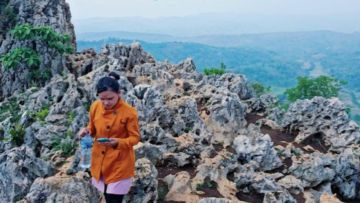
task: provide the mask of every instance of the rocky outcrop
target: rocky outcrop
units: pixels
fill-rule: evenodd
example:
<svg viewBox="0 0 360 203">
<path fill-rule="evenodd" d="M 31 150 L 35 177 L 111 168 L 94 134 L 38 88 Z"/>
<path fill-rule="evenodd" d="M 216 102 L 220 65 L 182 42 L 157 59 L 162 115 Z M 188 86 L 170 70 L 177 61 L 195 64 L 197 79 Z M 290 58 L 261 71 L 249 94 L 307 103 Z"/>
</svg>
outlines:
<svg viewBox="0 0 360 203">
<path fill-rule="evenodd" d="M 310 154 L 306 154 L 301 157 L 297 159 L 293 159 L 294 161 L 293 165 L 290 168 L 290 173 L 294 175 L 297 179 L 301 180 L 301 184 L 298 186 L 307 187 L 314 187 L 326 183 L 331 183 L 333 187 L 337 188 L 337 189 L 342 196 L 348 199 L 354 199 L 357 197 L 358 193 L 357 187 L 359 187 L 358 174 L 360 170 L 360 148 L 356 146 L 347 149 L 339 155 L 327 154 L 322 154 L 318 152 Z"/>
<path fill-rule="evenodd" d="M 328 99 L 316 97 L 310 100 L 304 100 L 298 101 L 291 105 L 283 117 L 282 126 L 291 131 L 300 131 L 296 138 L 296 142 L 301 142 L 307 139 L 314 138 L 317 142 L 323 141 L 326 145 L 330 147 L 330 150 L 338 151 L 354 143 L 358 143 L 360 140 L 360 133 L 359 126 L 354 121 L 350 120 L 345 110 L 345 105 L 336 98 Z"/>
<path fill-rule="evenodd" d="M 273 148 L 273 144 L 269 135 L 260 133 L 260 129 L 255 129 L 257 128 L 253 125 L 251 123 L 247 130 L 240 135 L 237 136 L 234 141 L 234 148 L 236 151 L 238 157 L 238 161 L 242 164 L 251 164 L 257 169 L 259 168 L 264 171 L 272 170 L 277 168 L 282 165 L 282 161 L 278 156 L 277 151 Z"/>
<path fill-rule="evenodd" d="M 53 166 L 41 159 L 37 158 L 32 150 L 24 146 L 23 147 L 11 149 L 0 154 L 0 198 L 1 202 L 10 202 L 19 200 L 28 193 L 31 185 L 36 178 L 41 177 L 50 176 L 54 174 L 55 170 Z"/>
<path fill-rule="evenodd" d="M 141 203 L 144 202 L 156 202 L 158 198 L 158 192 L 157 190 L 158 186 L 158 182 L 156 178 L 158 175 L 158 173 L 155 167 L 149 160 L 145 158 L 141 158 L 136 161 L 135 166 L 136 170 L 133 184 L 131 189 L 128 195 L 126 195 L 125 200 L 127 202 Z"/>
<path fill-rule="evenodd" d="M 30 189 L 29 192 L 24 199 L 23 202 L 37 203 L 38 202 L 62 202 L 64 203 L 81 202 L 98 203 L 100 199 L 100 194 L 98 193 L 96 188 L 91 185 L 89 181 L 84 181 L 83 177 L 60 177 L 55 176 L 47 178 L 39 178 L 35 180 Z"/>
<path fill-rule="evenodd" d="M 271 113 L 266 111 L 271 111 L 271 109 L 275 106 L 278 101 L 278 100 L 275 96 L 268 94 L 263 94 L 265 95 L 261 95 L 258 97 L 252 98 L 247 101 L 249 104 L 249 108 L 250 112 L 260 112 Z"/>
<path fill-rule="evenodd" d="M 359 197 L 359 163 L 358 128 L 347 117 L 342 104 L 336 99 L 315 98 L 311 100 L 299 101 L 292 105 L 286 113 L 272 108 L 277 99 L 269 95 L 255 97 L 244 76 L 230 73 L 219 76 L 206 76 L 196 71 L 195 63 L 189 58 L 177 64 L 156 61 L 136 43 L 130 46 L 122 45 L 106 45 L 98 55 L 92 49 L 69 56 L 65 67 L 70 71 L 53 77 L 44 87 L 27 89 L 24 93 L 10 97 L 0 104 L 18 115 L 0 111 L 0 125 L 3 130 L 0 136 L 7 139 L 13 136 L 10 132 L 16 122 L 24 127 L 25 140 L 19 148 L 14 141 L 0 142 L 0 157 L 6 157 L 15 151 L 34 151 L 23 156 L 17 155 L 18 162 L 28 160 L 48 166 L 61 167 L 71 157 L 71 163 L 54 177 L 52 173 L 31 173 L 23 172 L 23 177 L 29 177 L 24 190 L 16 194 L 4 186 L 10 183 L 16 185 L 18 180 L 14 175 L 9 176 L 3 175 L 6 182 L 0 186 L 0 191 L 7 191 L 0 196 L 0 201 L 12 201 L 15 197 L 19 200 L 32 202 L 43 201 L 66 202 L 98 202 L 100 194 L 90 186 L 87 176 L 79 176 L 79 150 L 68 151 L 68 155 L 58 150 L 56 137 L 71 146 L 77 142 L 76 132 L 88 122 L 88 106 L 97 98 L 93 87 L 99 79 L 110 71 L 114 71 L 120 74 L 121 97 L 138 110 L 141 135 L 141 142 L 134 147 L 137 159 L 134 181 L 129 193 L 125 198 L 125 202 L 181 201 L 192 202 L 235 202 L 248 201 L 244 196 L 252 197 L 261 202 L 296 202 L 300 196 L 308 201 L 318 202 L 325 192 L 331 195 L 336 192 L 341 198 L 354 199 Z M 5 170 L 16 168 L 10 158 L 4 158 L 0 165 Z M 313 139 L 325 144 L 325 150 L 319 150 L 312 147 Z M 8 104 L 13 103 L 19 104 L 14 108 Z M 81 195 L 73 195 L 75 191 Z"/>
<path fill-rule="evenodd" d="M 75 49 L 76 47 L 74 28 L 71 22 L 70 23 L 71 16 L 69 7 L 65 0 L 55 1 L 50 0 L 40 1 L 32 1 L 10 0 L 7 6 L 14 10 L 16 17 L 16 24 L 22 24 L 27 23 L 34 26 L 49 26 L 59 33 L 69 35 Z M 17 47 L 29 47 L 34 50 L 39 54 L 41 61 L 38 74 L 43 74 L 45 71 L 52 75 L 63 73 L 65 62 L 65 57 L 55 51 L 48 48 L 46 43 L 39 40 L 29 40 L 19 41 L 18 39 L 14 39 L 10 32 L 7 32 L 6 36 L 0 43 L 0 55 L 4 54 Z M 8 70 L 0 69 L 0 101 L 16 92 L 18 93 L 27 89 L 31 86 L 32 79 L 29 76 L 29 68 L 24 64 L 22 64 L 15 69 Z"/>
</svg>

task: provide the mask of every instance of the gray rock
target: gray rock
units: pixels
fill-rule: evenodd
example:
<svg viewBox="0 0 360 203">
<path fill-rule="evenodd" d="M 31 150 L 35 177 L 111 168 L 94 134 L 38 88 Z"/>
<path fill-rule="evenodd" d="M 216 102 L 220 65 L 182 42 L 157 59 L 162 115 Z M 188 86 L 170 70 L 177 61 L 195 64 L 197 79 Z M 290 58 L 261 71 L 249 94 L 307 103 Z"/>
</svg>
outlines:
<svg viewBox="0 0 360 203">
<path fill-rule="evenodd" d="M 231 201 L 227 199 L 223 198 L 219 198 L 209 197 L 208 198 L 204 198 L 198 201 L 198 203 L 230 203 Z"/>
<path fill-rule="evenodd" d="M 275 182 L 275 180 L 269 175 L 262 172 L 256 173 L 249 171 L 245 172 L 235 173 L 235 182 L 237 187 L 245 192 L 251 192 L 262 193 L 262 194 L 274 192 L 279 191 L 281 190 L 281 186 Z"/>
<path fill-rule="evenodd" d="M 51 27 L 56 31 L 63 34 L 68 34 L 70 37 L 74 47 L 76 47 L 75 40 L 75 35 L 73 26 L 70 21 L 71 16 L 69 7 L 65 0 L 53 1 L 48 0 L 42 1 L 32 1 L 10 0 L 8 5 L 14 8 L 17 12 L 16 24 L 28 23 L 35 26 L 41 26 L 46 25 Z M 39 68 L 40 72 L 48 70 L 54 75 L 62 72 L 64 66 L 65 57 L 48 48 L 47 45 L 39 40 L 29 41 L 19 41 L 15 39 L 8 33 L 3 41 L 1 41 L 0 54 L 6 53 L 13 48 L 26 46 L 31 47 L 37 51 L 41 57 L 41 63 Z M 28 68 L 23 64 L 15 70 L 4 71 L 4 69 L 0 69 L 0 85 L 1 89 L 0 94 L 0 101 L 6 97 L 12 95 L 17 91 L 22 91 L 28 88 L 31 84 L 31 79 L 28 75 Z"/>
<path fill-rule="evenodd" d="M 265 194 L 263 203 L 297 203 L 297 202 L 291 195 L 288 191 L 284 189 L 279 191 L 268 193 Z"/>
<path fill-rule="evenodd" d="M 249 110 L 252 112 L 265 112 L 274 106 L 278 101 L 278 99 L 274 96 L 269 94 L 265 94 L 258 97 L 249 99 L 247 102 L 249 103 Z"/>
<path fill-rule="evenodd" d="M 50 148 L 55 138 L 64 138 L 66 133 L 68 129 L 68 127 L 49 124 L 44 126 L 41 125 L 36 122 L 32 126 L 36 139 L 44 146 Z"/>
<path fill-rule="evenodd" d="M 255 94 L 252 90 L 245 76 L 231 73 L 227 73 L 220 76 L 216 75 L 214 76 L 208 76 L 207 78 L 207 82 L 212 85 L 216 87 L 223 87 L 227 88 L 230 92 L 237 94 L 240 99 L 243 100 L 249 99 L 255 96 Z"/>
<path fill-rule="evenodd" d="M 14 148 L 10 150 L 6 151 L 0 155 L 0 202 L 10 202 L 19 200 L 23 198 L 28 192 L 32 183 L 36 178 L 41 177 L 49 176 L 53 175 L 55 171 L 53 167 L 46 162 L 38 158 L 36 158 L 34 152 L 29 148 L 24 146 L 19 148 Z"/>
<path fill-rule="evenodd" d="M 163 160 L 163 154 L 161 151 L 158 146 L 150 144 L 151 143 L 145 143 L 145 144 L 139 147 L 135 150 L 137 160 L 138 159 L 145 158 L 149 159 L 154 165 L 156 165 Z"/>
<path fill-rule="evenodd" d="M 253 124 L 249 124 L 248 130 L 244 131 L 241 135 L 239 135 L 235 138 L 233 143 L 233 147 L 236 151 L 239 160 L 241 164 L 245 164 L 251 162 L 256 164 L 256 168 L 259 168 L 264 171 L 272 170 L 282 166 L 282 161 L 278 156 L 276 151 L 273 147 L 273 143 L 269 135 L 260 133 L 260 130 L 256 128 Z"/>
<path fill-rule="evenodd" d="M 210 129 L 212 129 L 215 134 L 214 140 L 217 140 L 214 142 L 224 143 L 226 147 L 231 144 L 234 138 L 234 135 L 240 131 L 246 124 L 245 115 L 246 109 L 246 105 L 242 104 L 238 97 L 234 94 L 225 95 L 217 94 L 209 99 L 209 104 L 208 109 L 210 113 L 210 117 L 207 123 L 206 123 Z"/>
<path fill-rule="evenodd" d="M 144 158 L 137 160 L 135 165 L 136 169 L 134 180 L 133 184 L 128 194 L 125 196 L 123 201 L 128 202 L 140 203 L 155 202 L 157 201 L 158 195 L 157 189 L 158 185 L 157 177 L 158 173 L 155 167 L 148 159 Z"/>
<path fill-rule="evenodd" d="M 60 177 L 55 176 L 47 178 L 37 178 L 31 186 L 29 193 L 25 196 L 25 202 L 32 203 L 44 202 L 47 203 L 53 202 L 58 203 L 64 203 L 83 202 L 96 203 L 100 202 L 100 195 L 96 188 L 87 180 L 77 177 Z"/>
<path fill-rule="evenodd" d="M 332 166 L 334 159 L 331 155 L 327 154 L 325 155 L 318 152 L 313 153 L 308 155 L 304 155 L 294 162 L 289 169 L 292 175 L 293 175 L 299 179 L 303 182 L 304 187 L 313 187 L 318 185 L 324 182 L 330 181 L 334 178 L 336 173 Z"/>
<path fill-rule="evenodd" d="M 343 151 L 340 155 L 336 157 L 336 159 L 333 164 L 333 168 L 336 170 L 336 175 L 333 181 L 333 185 L 337 188 L 342 196 L 348 199 L 355 199 L 360 192 L 357 188 L 360 188 L 360 147 L 355 145 L 350 147 Z"/>
<path fill-rule="evenodd" d="M 302 183 L 301 180 L 300 180 L 295 177 L 291 175 L 287 175 L 279 180 L 278 183 L 282 186 L 288 190 L 292 193 L 297 194 L 304 192 L 304 188 Z"/>
<path fill-rule="evenodd" d="M 329 146 L 331 150 L 338 151 L 344 148 L 352 143 L 356 143 L 360 141 L 360 132 L 359 127 L 355 122 L 350 120 L 345 110 L 345 105 L 336 98 L 328 99 L 320 97 L 315 97 L 310 100 L 300 100 L 292 104 L 284 116 L 282 126 L 293 131 L 296 130 L 300 130 L 299 135 L 295 138 L 298 143 L 313 135 L 320 133 L 324 135 L 321 139 Z"/>
<path fill-rule="evenodd" d="M 126 101 L 130 104 L 134 106 L 138 111 L 138 113 L 139 121 L 146 122 L 154 121 L 158 115 L 164 104 L 164 102 L 161 93 L 152 87 L 148 85 L 138 85 L 132 89 L 126 96 Z"/>
<path fill-rule="evenodd" d="M 24 144 L 28 147 L 30 148 L 34 151 L 36 151 L 37 146 L 38 148 L 39 143 L 36 139 L 36 138 L 33 132 L 31 127 L 27 127 L 25 130 L 24 140 Z"/>
</svg>

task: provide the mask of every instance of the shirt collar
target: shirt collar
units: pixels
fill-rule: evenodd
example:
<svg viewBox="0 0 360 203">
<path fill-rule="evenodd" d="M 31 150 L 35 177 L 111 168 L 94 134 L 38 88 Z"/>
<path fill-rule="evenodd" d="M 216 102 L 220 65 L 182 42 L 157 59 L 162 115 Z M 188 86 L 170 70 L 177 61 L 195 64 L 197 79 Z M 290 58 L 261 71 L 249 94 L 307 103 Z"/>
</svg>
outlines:
<svg viewBox="0 0 360 203">
<path fill-rule="evenodd" d="M 103 106 L 104 105 L 100 105 L 102 106 L 102 111 L 103 114 L 107 114 L 111 113 L 115 114 L 117 113 L 119 109 L 122 105 L 124 101 L 120 98 L 113 108 L 108 110 L 106 110 Z"/>
</svg>

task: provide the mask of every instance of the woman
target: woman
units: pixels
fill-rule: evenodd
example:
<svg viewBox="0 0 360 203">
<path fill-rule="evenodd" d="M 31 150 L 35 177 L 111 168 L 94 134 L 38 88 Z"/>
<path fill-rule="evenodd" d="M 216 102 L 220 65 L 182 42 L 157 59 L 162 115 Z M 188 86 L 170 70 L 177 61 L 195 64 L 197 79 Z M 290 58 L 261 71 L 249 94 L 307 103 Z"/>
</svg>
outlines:
<svg viewBox="0 0 360 203">
<path fill-rule="evenodd" d="M 89 114 L 90 120 L 88 126 L 80 130 L 79 135 L 82 137 L 88 133 L 96 139 L 101 138 L 109 138 L 109 142 L 103 142 L 95 141 L 93 146 L 92 153 L 91 167 L 92 183 L 99 191 L 103 192 L 107 203 L 121 203 L 124 195 L 128 193 L 132 183 L 132 178 L 135 172 L 135 154 L 133 148 L 139 141 L 140 137 L 138 122 L 137 111 L 120 98 L 120 88 L 118 83 L 119 75 L 111 71 L 108 77 L 104 77 L 99 80 L 96 86 L 97 94 L 99 98 L 91 105 Z"/>
</svg>

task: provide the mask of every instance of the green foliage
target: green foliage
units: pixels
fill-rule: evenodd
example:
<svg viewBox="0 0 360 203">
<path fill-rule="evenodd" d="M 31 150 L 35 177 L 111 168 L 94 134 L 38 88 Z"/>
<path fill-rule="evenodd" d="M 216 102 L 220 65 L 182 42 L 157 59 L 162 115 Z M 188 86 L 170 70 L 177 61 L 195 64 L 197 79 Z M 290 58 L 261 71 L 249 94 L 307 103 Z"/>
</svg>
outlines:
<svg viewBox="0 0 360 203">
<path fill-rule="evenodd" d="M 158 185 L 158 201 L 156 202 L 160 203 L 165 202 L 165 198 L 167 194 L 169 191 L 169 189 L 167 183 L 163 182 L 165 181 L 159 180 Z"/>
<path fill-rule="evenodd" d="M 56 151 L 61 151 L 62 155 L 66 157 L 73 155 L 77 147 L 77 143 L 72 137 L 73 132 L 69 129 L 66 133 L 65 136 L 66 137 L 62 139 L 58 137 L 54 138 L 52 142 L 52 149 Z"/>
<path fill-rule="evenodd" d="M 6 32 L 14 26 L 16 22 L 16 19 L 17 15 L 16 15 L 14 10 L 13 7 L 7 5 L 8 1 L 5 0 L 5 1 L 2 0 L 0 4 L 0 35 L 2 35 L 6 34 Z"/>
<path fill-rule="evenodd" d="M 348 115 L 351 115 L 351 106 L 346 106 L 345 110 Z"/>
<path fill-rule="evenodd" d="M 302 151 L 300 149 L 296 148 L 292 148 L 291 151 L 291 153 L 297 157 L 299 157 L 302 153 Z"/>
<path fill-rule="evenodd" d="M 47 26 L 43 26 L 33 27 L 32 25 L 28 24 L 20 24 L 22 25 L 17 25 L 11 32 L 15 38 L 16 38 L 20 40 L 40 40 L 45 42 L 49 48 L 53 48 L 54 49 L 61 54 L 68 53 L 72 53 L 73 51 L 71 40 L 69 36 L 70 35 L 63 35 L 56 32 L 51 27 Z"/>
<path fill-rule="evenodd" d="M 283 150 L 276 148 L 275 149 L 276 151 L 278 156 L 280 157 L 284 157 L 285 155 L 284 150 Z"/>
<path fill-rule="evenodd" d="M 11 30 L 11 34 L 18 40 L 26 40 L 41 41 L 46 43 L 47 47 L 56 51 L 61 54 L 68 53 L 72 53 L 73 50 L 70 37 L 67 35 L 63 35 L 56 32 L 49 26 L 41 26 L 35 27 L 29 24 L 22 24 L 17 26 Z M 24 63 L 29 67 L 29 78 L 33 81 L 40 84 L 44 82 L 49 80 L 52 76 L 51 69 L 39 70 L 40 62 L 40 58 L 37 52 L 31 48 L 25 47 L 19 47 L 10 51 L 6 54 L 0 58 L 1 61 L 5 69 L 15 68 Z"/>
<path fill-rule="evenodd" d="M 83 104 L 86 110 L 89 111 L 90 111 L 91 103 L 89 102 L 84 102 Z"/>
<path fill-rule="evenodd" d="M 67 117 L 71 124 L 73 122 L 76 116 L 75 112 L 73 111 L 71 111 L 67 113 Z"/>
<path fill-rule="evenodd" d="M 205 178 L 204 182 L 201 184 L 197 184 L 196 189 L 197 190 L 212 189 L 216 189 L 217 187 L 217 183 L 215 181 L 211 181 L 209 178 Z"/>
<path fill-rule="evenodd" d="M 42 109 L 35 113 L 35 116 L 36 120 L 37 120 L 43 123 L 44 121 L 45 123 L 45 119 L 49 112 L 49 106 L 44 106 Z"/>
<path fill-rule="evenodd" d="M 17 102 L 16 98 L 12 97 L 13 98 L 8 98 L 8 100 L 3 102 L 1 106 L 0 107 L 0 122 L 10 117 L 10 122 L 13 123 L 17 123 L 20 119 L 21 115 L 19 114 L 20 110 L 20 108 Z"/>
<path fill-rule="evenodd" d="M 36 82 L 31 86 L 39 86 L 35 83 L 38 82 L 45 81 L 51 80 L 50 79 L 52 76 L 51 70 L 50 69 L 46 69 L 42 71 L 41 71 L 37 68 L 35 69 L 31 69 L 29 73 L 29 77 L 34 81 Z"/>
<path fill-rule="evenodd" d="M 67 113 L 67 124 L 70 125 L 71 125 L 74 120 L 76 116 L 76 113 L 73 111 L 71 111 Z"/>
<path fill-rule="evenodd" d="M 17 124 L 14 125 L 16 126 L 11 127 L 9 131 L 9 133 L 11 136 L 11 138 L 10 138 L 12 142 L 16 144 L 17 146 L 21 146 L 24 142 L 25 129 L 24 126 L 21 125 L 17 123 Z"/>
<path fill-rule="evenodd" d="M 205 68 L 204 70 L 204 74 L 207 75 L 221 75 L 225 73 L 226 71 L 225 72 L 226 67 L 224 63 L 221 63 L 220 66 L 220 68 Z"/>
<path fill-rule="evenodd" d="M 34 67 L 39 66 L 40 62 L 39 56 L 36 52 L 29 48 L 24 47 L 20 47 L 12 50 L 6 54 L 1 57 L 0 59 L 5 69 L 15 68 L 19 66 L 21 63 L 25 63 L 30 67 Z"/>
<path fill-rule="evenodd" d="M 194 129 L 191 127 L 186 127 L 184 130 L 185 133 L 188 133 Z"/>
<path fill-rule="evenodd" d="M 321 96 L 327 98 L 334 97 L 338 96 L 339 91 L 342 85 L 346 84 L 346 82 L 337 80 L 337 79 L 327 76 L 320 76 L 316 78 L 302 77 L 298 77 L 298 82 L 296 87 L 289 89 L 286 90 L 285 93 L 287 96 L 288 101 L 292 102 L 297 100 L 298 99 L 310 99 L 316 96 Z"/>
<path fill-rule="evenodd" d="M 5 131 L 4 130 L 1 126 L 0 129 L 0 140 L 1 142 L 4 138 Z"/>
<path fill-rule="evenodd" d="M 253 83 L 252 82 L 251 86 L 254 90 L 257 96 L 260 96 L 271 91 L 271 87 L 270 86 L 266 87 L 262 84 L 257 82 Z"/>
</svg>

